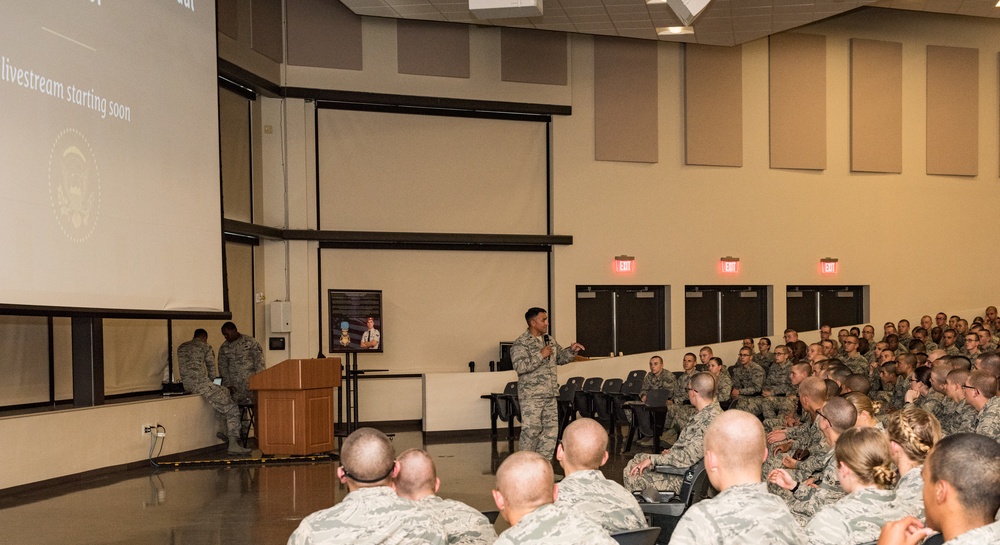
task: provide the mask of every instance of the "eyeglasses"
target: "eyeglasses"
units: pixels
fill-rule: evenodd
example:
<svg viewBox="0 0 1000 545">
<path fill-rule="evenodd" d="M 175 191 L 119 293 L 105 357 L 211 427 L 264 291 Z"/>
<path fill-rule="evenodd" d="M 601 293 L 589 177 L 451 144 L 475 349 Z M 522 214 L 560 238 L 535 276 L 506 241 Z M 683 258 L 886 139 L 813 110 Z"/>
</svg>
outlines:
<svg viewBox="0 0 1000 545">
<path fill-rule="evenodd" d="M 829 421 L 829 419 L 819 410 L 817 410 L 816 413 L 819 416 Z"/>
<path fill-rule="evenodd" d="M 975 390 L 978 391 L 978 388 L 968 385 L 962 385 L 962 388 L 965 389 Z"/>
</svg>

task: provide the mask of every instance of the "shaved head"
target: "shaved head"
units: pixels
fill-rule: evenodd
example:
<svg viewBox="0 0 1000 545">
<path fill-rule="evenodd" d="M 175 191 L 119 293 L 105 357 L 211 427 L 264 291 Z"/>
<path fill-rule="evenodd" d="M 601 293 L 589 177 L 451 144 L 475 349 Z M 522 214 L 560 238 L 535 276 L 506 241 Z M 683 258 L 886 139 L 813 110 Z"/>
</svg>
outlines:
<svg viewBox="0 0 1000 545">
<path fill-rule="evenodd" d="M 537 453 L 530 451 L 520 451 L 512 454 L 501 464 L 496 474 L 497 484 L 497 490 L 503 498 L 508 509 L 513 509 L 530 511 L 542 505 L 554 502 L 554 474 L 550 462 Z"/>
<path fill-rule="evenodd" d="M 347 478 L 360 486 L 380 486 L 389 481 L 395 466 L 395 451 L 391 441 L 385 434 L 372 428 L 360 428 L 349 435 L 343 444 L 341 451 L 341 468 Z"/>
<path fill-rule="evenodd" d="M 835 397 L 828 401 L 822 410 L 822 414 L 837 433 L 842 433 L 851 428 L 856 424 L 857 416 L 857 409 L 852 403 L 841 397 Z"/>
<path fill-rule="evenodd" d="M 712 451 L 719 459 L 720 465 L 742 471 L 753 471 L 760 472 L 766 445 L 764 429 L 759 419 L 750 413 L 738 410 L 729 410 L 720 414 L 714 419 L 705 432 L 704 446 L 705 452 Z"/>
<path fill-rule="evenodd" d="M 798 391 L 800 397 L 806 397 L 816 403 L 821 404 L 828 399 L 828 390 L 824 379 L 813 376 L 805 379 L 800 383 Z"/>
<path fill-rule="evenodd" d="M 696 391 L 699 396 L 703 399 L 710 401 L 715 398 L 715 379 L 710 373 L 704 372 L 700 372 L 691 377 L 690 384 L 690 388 Z"/>
<path fill-rule="evenodd" d="M 568 465 L 575 468 L 598 469 L 603 465 L 607 451 L 608 435 L 603 426 L 595 420 L 588 418 L 579 418 L 571 423 L 565 428 L 562 439 L 563 461 Z"/>
<path fill-rule="evenodd" d="M 428 453 L 420 449 L 413 448 L 403 452 L 397 459 L 400 465 L 400 469 L 394 481 L 394 485 L 398 494 L 403 497 L 414 500 L 434 494 L 437 488 L 437 478 L 435 465 Z"/>
</svg>

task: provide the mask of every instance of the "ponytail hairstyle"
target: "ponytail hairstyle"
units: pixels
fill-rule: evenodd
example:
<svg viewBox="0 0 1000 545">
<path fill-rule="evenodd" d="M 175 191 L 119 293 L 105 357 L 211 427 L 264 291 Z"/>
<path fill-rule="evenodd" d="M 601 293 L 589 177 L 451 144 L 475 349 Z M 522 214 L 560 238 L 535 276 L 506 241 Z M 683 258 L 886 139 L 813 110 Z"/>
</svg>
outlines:
<svg viewBox="0 0 1000 545">
<path fill-rule="evenodd" d="M 843 397 L 854 405 L 859 416 L 863 412 L 867 412 L 870 418 L 874 420 L 877 413 L 874 402 L 864 393 L 857 391 L 853 391 L 844 395 Z"/>
<path fill-rule="evenodd" d="M 896 443 L 910 460 L 919 464 L 924 462 L 930 450 L 942 438 L 942 430 L 938 419 L 932 414 L 926 411 L 915 407 L 909 406 L 890 415 L 885 422 L 886 433 L 891 441 Z"/>
<path fill-rule="evenodd" d="M 860 482 L 867 485 L 873 484 L 880 489 L 892 489 L 897 481 L 898 477 L 891 455 L 889 440 L 883 432 L 875 428 L 851 428 L 843 433 L 837 440 L 835 448 L 835 457 L 838 463 L 843 463 L 855 474 Z"/>
</svg>

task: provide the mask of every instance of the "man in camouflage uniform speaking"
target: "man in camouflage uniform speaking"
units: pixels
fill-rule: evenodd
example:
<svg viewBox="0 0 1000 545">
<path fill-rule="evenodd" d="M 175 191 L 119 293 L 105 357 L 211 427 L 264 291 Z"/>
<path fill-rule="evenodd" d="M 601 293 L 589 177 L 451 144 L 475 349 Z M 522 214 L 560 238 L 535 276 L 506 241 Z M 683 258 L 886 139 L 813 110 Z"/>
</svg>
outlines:
<svg viewBox="0 0 1000 545">
<path fill-rule="evenodd" d="M 537 452 L 547 459 L 552 459 L 558 433 L 558 413 L 557 400 L 559 388 L 555 366 L 571 362 L 584 347 L 578 343 L 573 343 L 568 349 L 560 347 L 548 334 L 548 315 L 544 309 L 533 307 L 524 314 L 528 329 L 514 341 L 510 351 L 513 367 L 518 376 L 518 395 L 521 407 L 522 425 L 520 439 L 520 450 Z"/>
<path fill-rule="evenodd" d="M 179 370 L 185 391 L 202 396 L 226 421 L 227 436 L 229 443 L 228 450 L 229 454 L 249 454 L 250 450 L 242 447 L 237 443 L 240 436 L 240 412 L 238 407 L 233 401 L 227 389 L 212 382 L 208 375 L 208 369 L 214 368 L 215 358 L 212 347 L 207 343 L 208 335 L 204 329 L 196 329 L 192 340 L 182 343 L 177 350 Z"/>
<path fill-rule="evenodd" d="M 223 379 L 223 385 L 229 388 L 234 401 L 239 404 L 252 403 L 252 397 L 248 387 L 249 377 L 265 369 L 263 359 L 262 348 L 253 337 L 239 333 L 235 324 L 231 322 L 227 322 L 222 326 L 221 331 L 226 340 L 220 347 L 218 357 L 218 368 L 220 375 Z"/>
</svg>

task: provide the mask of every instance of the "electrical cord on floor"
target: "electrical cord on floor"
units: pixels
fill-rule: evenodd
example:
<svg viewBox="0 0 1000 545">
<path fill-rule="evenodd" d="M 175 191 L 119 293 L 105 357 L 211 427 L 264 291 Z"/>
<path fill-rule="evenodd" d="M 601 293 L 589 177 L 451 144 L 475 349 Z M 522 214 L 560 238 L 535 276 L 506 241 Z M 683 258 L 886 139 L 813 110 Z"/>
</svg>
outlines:
<svg viewBox="0 0 1000 545">
<path fill-rule="evenodd" d="M 155 433 L 151 431 L 150 436 L 151 443 L 148 457 L 150 463 L 153 467 L 158 469 L 160 467 L 154 460 L 155 457 L 159 457 L 162 452 L 163 446 L 165 439 L 166 431 L 164 426 L 160 424 L 156 424 L 155 429 Z M 159 444 L 159 449 L 154 457 L 153 452 L 156 448 L 157 441 Z"/>
</svg>

